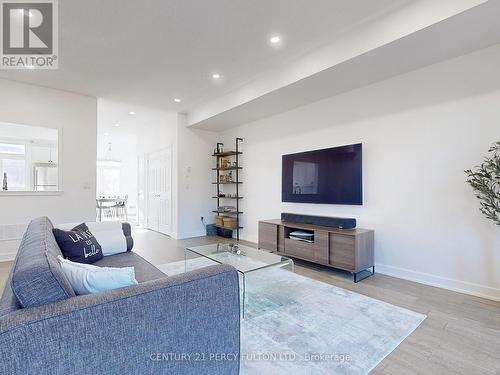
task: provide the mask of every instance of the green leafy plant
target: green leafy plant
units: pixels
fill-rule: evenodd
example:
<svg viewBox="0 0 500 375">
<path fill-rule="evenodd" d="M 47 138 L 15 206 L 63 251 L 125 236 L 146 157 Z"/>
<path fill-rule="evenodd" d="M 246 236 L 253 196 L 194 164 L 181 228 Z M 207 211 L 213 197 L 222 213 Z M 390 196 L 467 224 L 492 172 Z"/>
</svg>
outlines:
<svg viewBox="0 0 500 375">
<path fill-rule="evenodd" d="M 472 187 L 476 196 L 480 201 L 480 210 L 487 218 L 492 220 L 498 225 L 500 225 L 500 142 L 497 142 L 487 151 L 491 154 L 486 157 L 481 165 L 477 166 L 472 170 L 464 170 L 468 177 L 467 181 Z"/>
</svg>

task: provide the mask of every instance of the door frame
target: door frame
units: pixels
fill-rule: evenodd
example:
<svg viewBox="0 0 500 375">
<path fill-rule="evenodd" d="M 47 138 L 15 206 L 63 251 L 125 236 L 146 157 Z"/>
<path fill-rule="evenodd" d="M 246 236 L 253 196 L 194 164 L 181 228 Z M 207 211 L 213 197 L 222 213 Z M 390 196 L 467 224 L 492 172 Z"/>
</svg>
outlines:
<svg viewBox="0 0 500 375">
<path fill-rule="evenodd" d="M 147 217 L 148 219 L 147 205 L 147 154 L 144 153 L 137 155 L 137 224 L 145 229 L 147 226 Z"/>
</svg>

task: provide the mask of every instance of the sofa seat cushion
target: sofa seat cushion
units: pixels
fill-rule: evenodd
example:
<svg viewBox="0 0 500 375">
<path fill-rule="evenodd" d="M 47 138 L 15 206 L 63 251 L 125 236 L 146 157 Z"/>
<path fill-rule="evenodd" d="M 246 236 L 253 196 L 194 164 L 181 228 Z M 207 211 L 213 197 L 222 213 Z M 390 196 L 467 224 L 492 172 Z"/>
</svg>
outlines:
<svg viewBox="0 0 500 375">
<path fill-rule="evenodd" d="M 72 288 L 64 274 L 57 258 L 58 255 L 62 255 L 52 232 L 53 226 L 49 219 L 45 217 L 41 217 L 34 220 L 30 223 L 27 230 L 24 235 L 13 266 L 10 282 L 13 294 L 15 295 L 20 305 L 24 308 L 39 306 L 52 302 L 56 302 L 76 296 Z"/>
<path fill-rule="evenodd" d="M 103 257 L 102 259 L 94 263 L 93 265 L 101 267 L 134 267 L 136 280 L 140 283 L 165 277 L 167 276 L 156 267 L 134 252 L 130 250 L 129 252 Z"/>
</svg>

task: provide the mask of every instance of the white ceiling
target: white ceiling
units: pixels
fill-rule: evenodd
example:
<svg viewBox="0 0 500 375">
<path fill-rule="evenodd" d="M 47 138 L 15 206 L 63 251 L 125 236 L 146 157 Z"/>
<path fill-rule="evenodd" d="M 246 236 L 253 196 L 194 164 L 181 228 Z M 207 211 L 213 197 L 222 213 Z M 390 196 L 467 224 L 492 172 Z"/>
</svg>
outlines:
<svg viewBox="0 0 500 375">
<path fill-rule="evenodd" d="M 249 82 L 262 73 L 292 61 L 330 42 L 342 33 L 404 5 L 414 2 L 414 0 L 280 0 L 150 0 L 146 1 L 128 0 L 113 1 L 91 0 L 59 0 L 59 70 L 46 70 L 0 71 L 0 77 L 80 93 L 110 100 L 166 110 L 183 111 L 236 89 Z M 279 50 L 268 45 L 268 39 L 274 32 L 284 36 L 284 45 Z M 220 82 L 213 82 L 210 74 L 217 71 L 223 76 Z M 180 104 L 172 102 L 175 97 L 184 99 Z"/>
<path fill-rule="evenodd" d="M 128 104 L 102 99 L 98 99 L 97 124 L 98 157 L 103 158 L 107 150 L 107 145 L 110 141 L 113 145 L 113 150 L 117 158 L 124 159 L 128 156 L 135 155 L 135 144 L 145 137 L 145 134 L 151 134 L 151 129 L 155 129 L 160 124 L 167 126 L 175 126 L 177 122 L 177 114 L 173 112 L 168 112 L 135 105 L 132 106 Z M 128 114 L 132 109 L 137 113 L 133 115 Z"/>
<path fill-rule="evenodd" d="M 500 1 L 463 0 L 449 2 L 442 0 L 416 3 L 412 6 L 390 14 L 341 37 L 338 42 L 317 50 L 291 64 L 286 65 L 265 74 L 258 79 L 237 90 L 194 108 L 188 114 L 188 125 L 214 131 L 220 131 L 290 110 L 294 108 L 361 87 L 401 74 L 459 56 L 500 43 L 500 24 L 497 19 L 500 12 Z"/>
</svg>

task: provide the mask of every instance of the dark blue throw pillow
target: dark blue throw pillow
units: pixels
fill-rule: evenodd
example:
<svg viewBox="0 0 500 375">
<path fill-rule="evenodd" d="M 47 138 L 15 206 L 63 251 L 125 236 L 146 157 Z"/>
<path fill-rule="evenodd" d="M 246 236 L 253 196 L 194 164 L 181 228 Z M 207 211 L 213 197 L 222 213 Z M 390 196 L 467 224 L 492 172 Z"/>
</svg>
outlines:
<svg viewBox="0 0 500 375">
<path fill-rule="evenodd" d="M 53 228 L 53 233 L 58 244 L 65 258 L 75 262 L 91 264 L 103 258 L 103 254 L 101 246 L 85 224 L 83 223 L 69 231 L 65 231 L 57 228 Z"/>
</svg>

